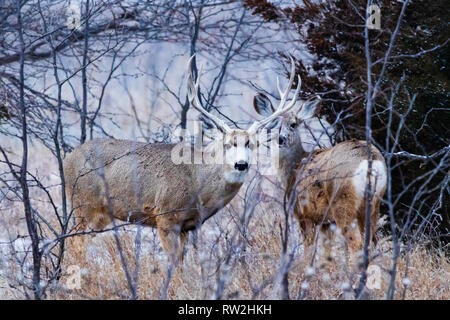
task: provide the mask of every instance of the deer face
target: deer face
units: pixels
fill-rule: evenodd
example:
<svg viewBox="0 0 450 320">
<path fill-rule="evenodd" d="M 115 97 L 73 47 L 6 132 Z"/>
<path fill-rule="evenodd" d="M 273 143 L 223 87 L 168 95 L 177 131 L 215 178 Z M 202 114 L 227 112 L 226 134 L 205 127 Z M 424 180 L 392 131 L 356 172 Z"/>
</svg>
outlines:
<svg viewBox="0 0 450 320">
<path fill-rule="evenodd" d="M 222 133 L 224 150 L 225 180 L 230 183 L 243 183 L 249 168 L 251 150 L 255 144 L 251 142 L 255 139 L 258 130 L 270 124 L 294 107 L 300 90 L 301 80 L 298 75 L 298 84 L 293 98 L 289 103 L 287 98 L 295 78 L 295 63 L 291 56 L 291 75 L 287 89 L 283 92 L 279 89 L 282 99 L 277 110 L 270 114 L 261 121 L 255 121 L 247 130 L 233 129 L 229 127 L 226 123 L 205 109 L 201 101 L 201 96 L 199 90 L 200 80 L 200 73 L 195 82 L 192 67 L 195 55 L 189 59 L 188 68 L 188 99 L 191 106 L 200 112 L 205 127 L 213 128 L 218 130 Z M 215 147 L 218 146 L 217 134 L 213 138 Z"/>
<path fill-rule="evenodd" d="M 218 130 L 218 128 L 212 126 L 211 122 L 203 117 L 201 117 L 203 128 L 203 147 L 207 154 L 210 155 L 214 154 L 215 163 L 224 165 L 224 172 L 225 178 L 228 183 L 243 183 L 245 177 L 248 172 L 251 159 L 252 150 L 254 149 L 253 136 L 250 136 L 247 131 L 238 129 L 231 129 L 224 131 Z"/>
<path fill-rule="evenodd" d="M 248 173 L 252 152 L 256 144 L 254 141 L 256 135 L 250 135 L 246 130 L 236 129 L 232 129 L 227 126 L 222 128 L 217 126 L 209 119 L 202 115 L 199 119 L 202 123 L 203 149 L 206 153 L 208 157 L 212 157 L 212 163 L 225 165 L 224 166 L 225 178 L 229 183 L 243 183 L 245 176 Z M 207 160 L 206 163 L 211 163 Z"/>
<path fill-rule="evenodd" d="M 246 175 L 248 171 L 253 147 L 253 143 L 250 142 L 251 136 L 244 130 L 235 129 L 225 135 L 224 140 L 224 154 L 225 176 L 226 180 L 231 183 L 243 183 Z"/>
<path fill-rule="evenodd" d="M 303 121 L 313 116 L 321 99 L 317 99 L 305 102 L 297 109 L 284 114 L 278 117 L 277 122 L 270 126 L 278 131 L 278 140 L 280 156 L 282 158 L 295 156 L 302 157 L 304 152 L 302 145 L 301 136 L 299 128 Z M 275 112 L 275 110 L 271 102 L 267 96 L 259 92 L 254 98 L 254 107 L 257 113 L 267 117 Z"/>
</svg>

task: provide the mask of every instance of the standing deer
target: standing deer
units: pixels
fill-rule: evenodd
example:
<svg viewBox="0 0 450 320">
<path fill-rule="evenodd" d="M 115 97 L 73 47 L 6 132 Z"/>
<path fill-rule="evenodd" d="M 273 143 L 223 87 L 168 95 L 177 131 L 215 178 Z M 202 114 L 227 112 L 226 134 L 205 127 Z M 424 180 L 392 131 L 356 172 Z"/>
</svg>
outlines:
<svg viewBox="0 0 450 320">
<path fill-rule="evenodd" d="M 303 121 L 312 117 L 321 99 L 305 101 L 297 111 L 293 110 L 282 115 L 279 130 L 280 177 L 288 198 L 292 195 L 297 196 L 294 208 L 294 214 L 299 223 L 306 249 L 315 242 L 316 227 L 321 226 L 325 227 L 331 223 L 335 223 L 342 231 L 352 253 L 362 248 L 362 238 L 365 226 L 365 194 L 368 165 L 367 145 L 365 141 L 351 140 L 342 142 L 332 147 L 316 150 L 309 153 L 304 151 L 299 127 Z M 370 176 L 372 200 L 371 221 L 371 236 L 375 235 L 380 203 L 385 191 L 387 179 L 386 164 L 381 152 L 371 145 L 372 161 L 372 171 Z M 267 116 L 276 112 L 269 98 L 263 94 L 257 94 L 254 99 L 254 108 L 259 114 Z M 328 237 L 332 237 L 332 232 L 327 232 Z M 357 222 L 359 230 L 355 227 Z"/>
<path fill-rule="evenodd" d="M 95 230 L 104 229 L 114 218 L 129 222 L 138 222 L 157 229 L 164 249 L 170 255 L 182 256 L 188 231 L 195 229 L 227 204 L 238 192 L 244 181 L 249 168 L 251 149 L 250 141 L 256 134 L 258 130 L 292 108 L 296 103 L 299 91 L 299 85 L 291 101 L 287 104 L 287 97 L 295 78 L 295 69 L 293 61 L 290 80 L 277 111 L 260 121 L 255 121 L 248 130 L 232 129 L 223 121 L 206 110 L 202 105 L 199 93 L 199 76 L 195 83 L 192 74 L 193 55 L 188 63 L 188 98 L 192 107 L 198 111 L 208 123 L 220 131 L 222 137 L 211 142 L 212 146 L 200 151 L 189 145 L 190 149 L 209 157 L 214 150 L 224 150 L 213 146 L 223 143 L 225 151 L 224 161 L 220 164 L 208 164 L 174 163 L 171 158 L 177 144 L 154 144 L 142 143 L 126 140 L 98 139 L 90 141 L 78 147 L 65 159 L 64 164 L 68 198 L 72 199 L 74 213 L 78 226 L 77 231 L 85 231 L 89 224 Z M 81 244 L 85 251 L 84 239 Z"/>
</svg>

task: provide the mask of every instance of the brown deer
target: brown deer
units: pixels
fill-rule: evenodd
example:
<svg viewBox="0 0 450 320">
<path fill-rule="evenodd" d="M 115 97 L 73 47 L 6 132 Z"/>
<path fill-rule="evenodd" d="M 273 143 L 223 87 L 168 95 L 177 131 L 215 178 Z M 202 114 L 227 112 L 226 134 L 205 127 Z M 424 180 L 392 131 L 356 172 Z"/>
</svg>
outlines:
<svg viewBox="0 0 450 320">
<path fill-rule="evenodd" d="M 287 197 L 295 195 L 294 215 L 298 220 L 306 248 L 310 247 L 315 241 L 316 227 L 323 227 L 321 231 L 326 231 L 326 227 L 333 223 L 340 228 L 347 241 L 350 250 L 354 252 L 362 248 L 365 222 L 365 197 L 366 181 L 368 174 L 368 149 L 365 141 L 351 140 L 339 143 L 332 147 L 305 152 L 299 128 L 303 121 L 313 116 L 321 99 L 316 99 L 303 102 L 300 108 L 280 116 L 279 133 L 280 177 L 286 192 Z M 371 209 L 371 238 L 375 235 L 380 203 L 385 191 L 387 179 L 386 164 L 381 152 L 375 147 L 371 145 L 372 163 L 372 168 L 370 176 L 372 201 Z M 276 112 L 267 96 L 263 94 L 257 94 L 254 99 L 254 107 L 259 114 L 267 116 Z M 333 232 L 325 232 L 330 237 Z"/>
<path fill-rule="evenodd" d="M 201 153 L 204 158 L 213 157 L 215 150 L 225 150 L 223 163 L 179 163 L 173 158 L 179 151 L 176 144 L 150 144 L 126 140 L 98 139 L 90 141 L 76 148 L 64 161 L 64 169 L 68 196 L 72 201 L 78 231 L 84 231 L 89 226 L 96 230 L 104 229 L 114 218 L 128 222 L 137 222 L 147 226 L 157 228 L 164 250 L 171 255 L 181 256 L 185 245 L 187 232 L 196 228 L 222 208 L 237 194 L 244 181 L 248 171 L 253 138 L 258 130 L 289 110 L 295 105 L 299 90 L 298 86 L 291 102 L 287 103 L 287 97 L 294 81 L 295 73 L 293 61 L 290 81 L 277 111 L 260 121 L 255 121 L 248 130 L 232 129 L 223 121 L 206 110 L 202 105 L 199 93 L 199 76 L 194 83 L 191 67 L 194 56 L 189 61 L 188 96 L 191 106 L 198 110 L 208 125 L 216 128 L 221 133 L 204 149 L 198 151 L 196 146 L 188 143 L 188 149 L 196 153 Z M 85 250 L 84 240 L 81 241 L 82 250 Z"/>
</svg>

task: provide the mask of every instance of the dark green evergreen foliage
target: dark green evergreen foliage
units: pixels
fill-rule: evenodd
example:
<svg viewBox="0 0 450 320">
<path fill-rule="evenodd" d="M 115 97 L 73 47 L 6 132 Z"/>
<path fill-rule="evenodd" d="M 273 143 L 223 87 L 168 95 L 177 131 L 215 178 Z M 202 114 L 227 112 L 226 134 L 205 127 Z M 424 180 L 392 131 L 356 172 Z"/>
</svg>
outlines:
<svg viewBox="0 0 450 320">
<path fill-rule="evenodd" d="M 450 48 L 450 6 L 447 0 L 415 0 L 408 4 L 377 98 L 372 119 L 374 139 L 380 149 L 386 151 L 386 143 L 389 99 L 397 84 L 402 81 L 393 104 L 394 116 L 391 130 L 396 131 L 402 114 L 406 114 L 412 95 L 417 94 L 413 107 L 407 115 L 405 126 L 398 139 L 399 147 L 395 152 L 402 150 L 418 155 L 431 155 L 450 144 L 450 74 L 449 70 Z M 248 7 L 269 20 L 280 21 L 283 16 L 298 29 L 299 40 L 307 44 L 308 50 L 319 57 L 312 67 L 318 75 L 311 75 L 300 60 L 297 65 L 303 81 L 303 94 L 325 93 L 321 113 L 332 123 L 337 119 L 338 113 L 343 112 L 336 125 L 342 130 L 344 139 L 354 138 L 365 139 L 365 122 L 366 62 L 364 40 L 364 33 L 366 1 L 360 0 L 323 1 L 319 4 L 304 0 L 304 5 L 275 10 L 273 6 L 262 1 L 244 1 Z M 397 197 L 412 182 L 411 186 L 399 199 L 395 211 L 399 224 L 411 223 L 412 215 L 425 217 L 436 204 L 442 184 L 450 168 L 447 152 L 446 166 L 436 174 L 424 190 L 419 189 L 425 180 L 417 178 L 435 169 L 442 157 L 437 157 L 426 161 L 410 160 L 403 158 L 395 158 L 396 166 L 392 173 L 393 196 Z M 381 7 L 381 30 L 369 30 L 372 62 L 377 62 L 373 68 L 373 80 L 377 79 L 403 4 L 399 1 L 373 1 Z M 443 191 L 443 202 L 439 211 L 444 220 L 434 219 L 425 231 L 435 237 L 438 229 L 442 239 L 448 243 L 450 224 L 450 185 Z M 410 227 L 413 231 L 421 221 L 419 217 Z M 391 132 L 390 144 L 395 140 Z M 287 57 L 281 52 L 281 57 Z M 415 197 L 419 192 L 421 197 Z"/>
</svg>

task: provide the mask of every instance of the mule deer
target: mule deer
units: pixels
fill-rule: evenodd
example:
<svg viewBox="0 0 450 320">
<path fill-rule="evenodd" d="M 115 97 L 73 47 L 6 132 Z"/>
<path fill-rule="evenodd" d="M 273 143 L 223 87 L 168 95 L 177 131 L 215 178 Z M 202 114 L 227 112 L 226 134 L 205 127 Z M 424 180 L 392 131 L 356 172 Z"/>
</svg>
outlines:
<svg viewBox="0 0 450 320">
<path fill-rule="evenodd" d="M 244 181 L 249 168 L 251 149 L 250 141 L 256 134 L 258 130 L 294 106 L 299 92 L 298 86 L 291 102 L 287 103 L 287 97 L 295 77 L 294 63 L 288 87 L 277 111 L 260 121 L 255 121 L 248 130 L 232 129 L 223 121 L 203 108 L 199 93 L 199 76 L 194 83 L 192 69 L 193 55 L 189 61 L 188 96 L 191 106 L 197 110 L 209 124 L 219 130 L 223 139 L 216 139 L 211 144 L 224 144 L 225 153 L 223 164 L 175 164 L 172 160 L 172 154 L 176 144 L 149 144 L 125 140 L 99 139 L 90 141 L 76 148 L 64 161 L 64 169 L 67 185 L 67 193 L 72 201 L 79 232 L 85 230 L 89 224 L 93 229 L 103 229 L 114 218 L 129 222 L 138 222 L 157 229 L 164 249 L 168 254 L 182 255 L 187 232 L 196 228 L 222 208 L 236 195 Z M 195 152 L 211 153 L 219 149 L 208 147 L 209 149 Z M 189 148 L 196 149 L 189 144 Z"/>
<path fill-rule="evenodd" d="M 317 226 L 322 227 L 334 223 L 342 230 L 351 251 L 354 252 L 362 248 L 362 237 L 365 225 L 365 194 L 368 165 L 367 145 L 365 141 L 351 140 L 342 142 L 332 147 L 316 150 L 309 153 L 304 150 L 299 129 L 300 124 L 305 120 L 313 116 L 319 103 L 320 99 L 305 101 L 299 109 L 283 114 L 279 126 L 280 177 L 287 196 L 293 195 L 297 197 L 294 208 L 294 214 L 299 222 L 306 249 L 314 242 Z M 371 149 L 372 159 L 371 186 L 372 202 L 370 235 L 374 236 L 379 213 L 380 202 L 385 192 L 387 177 L 385 161 L 380 151 L 372 145 Z M 259 114 L 267 116 L 276 112 L 269 98 L 263 94 L 257 94 L 254 99 L 254 107 Z M 333 234 L 327 231 L 328 237 Z M 356 228 L 356 220 L 359 230 Z"/>
</svg>

